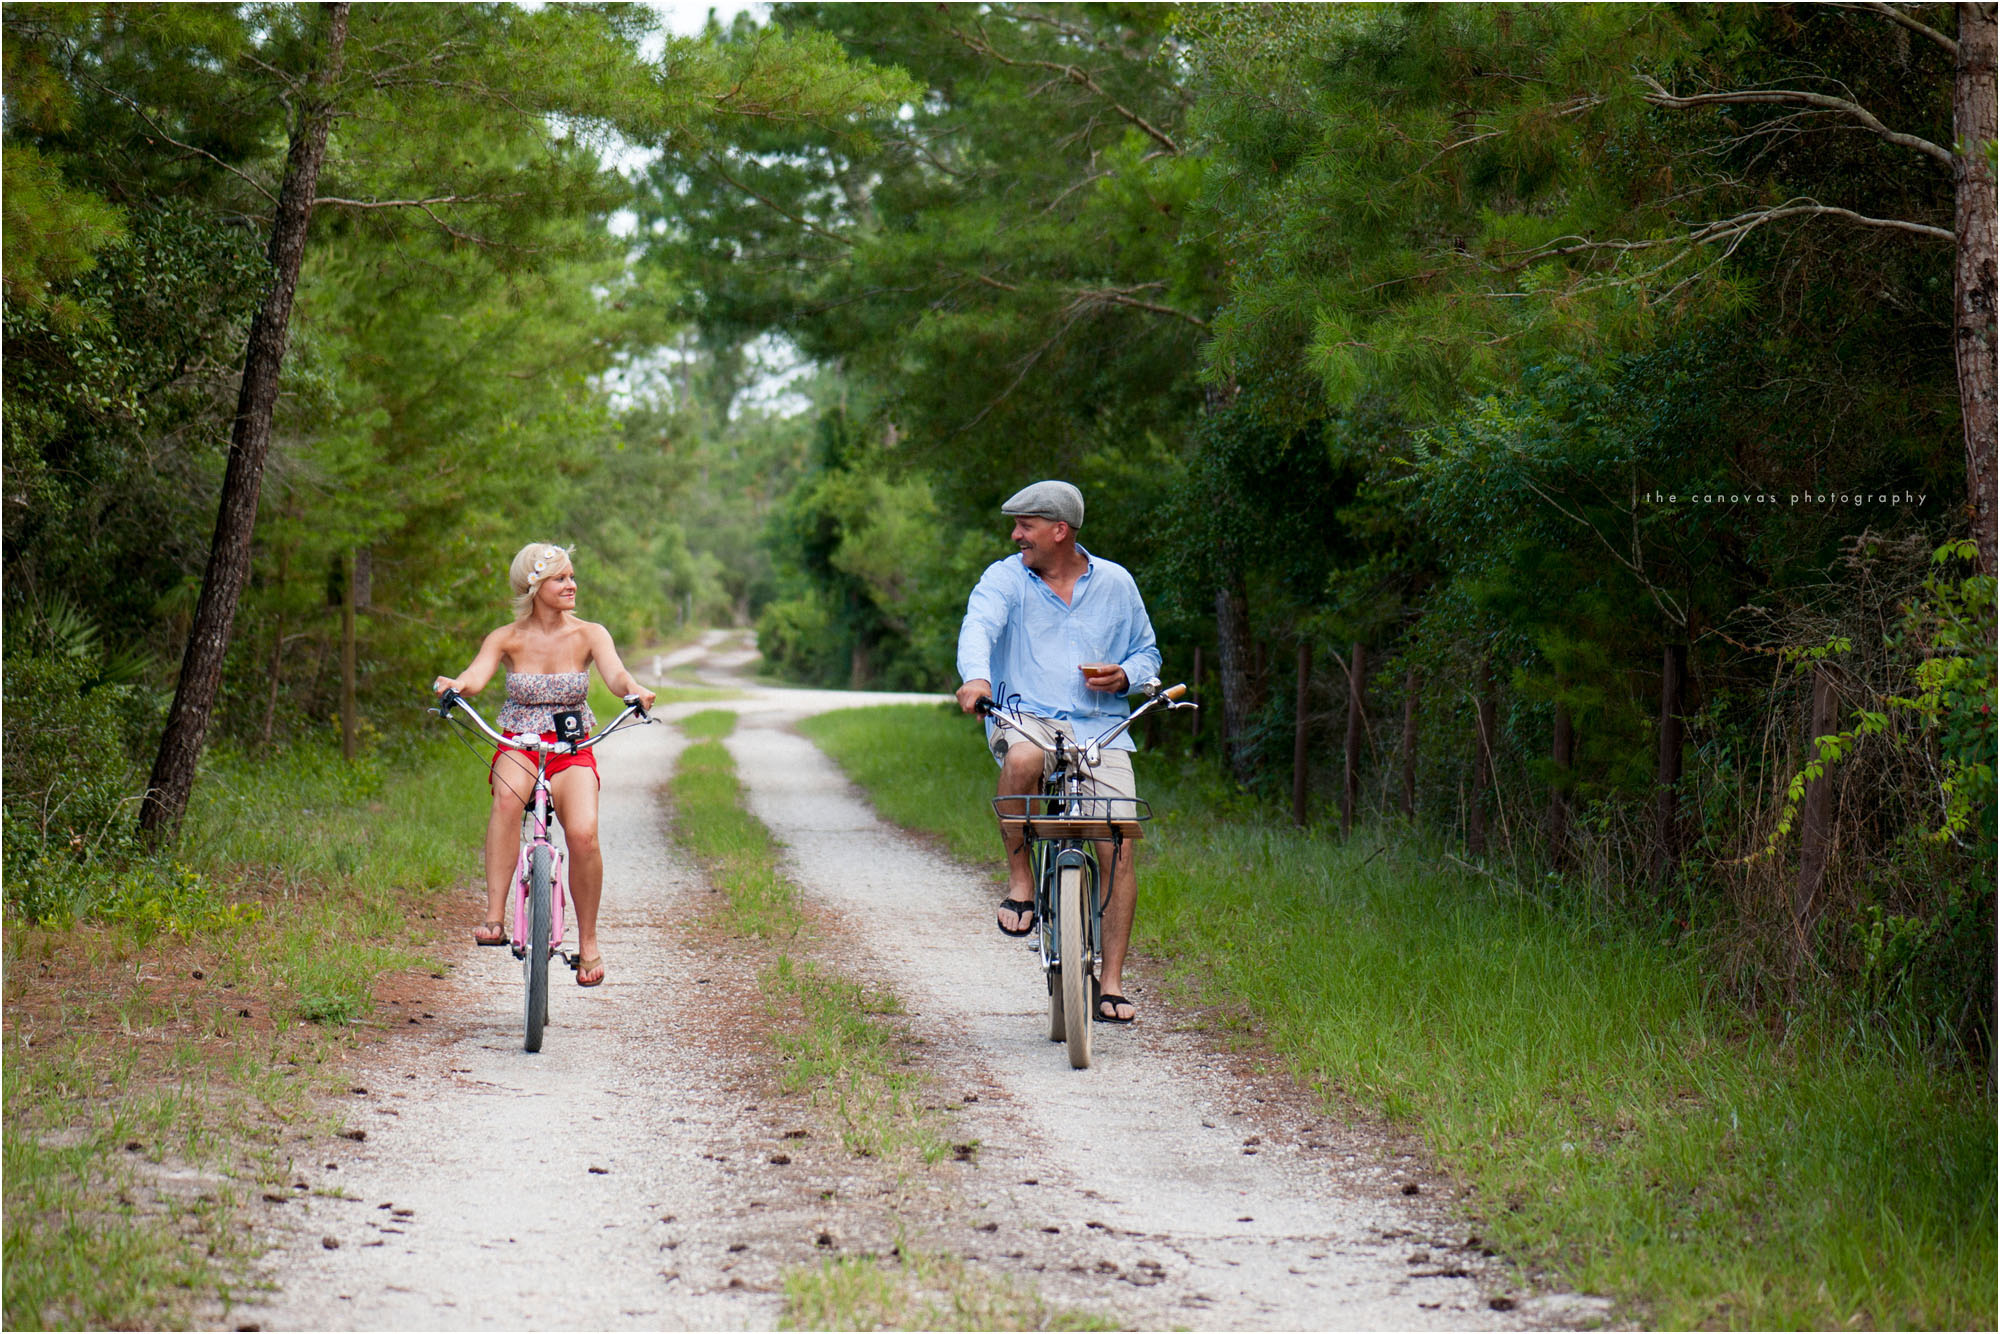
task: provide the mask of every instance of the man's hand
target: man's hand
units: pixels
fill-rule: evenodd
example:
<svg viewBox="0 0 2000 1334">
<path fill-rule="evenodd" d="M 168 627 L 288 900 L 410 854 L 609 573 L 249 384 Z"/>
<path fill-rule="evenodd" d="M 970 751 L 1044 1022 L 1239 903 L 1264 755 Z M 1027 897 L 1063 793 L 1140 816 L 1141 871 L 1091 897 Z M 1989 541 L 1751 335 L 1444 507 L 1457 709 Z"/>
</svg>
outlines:
<svg viewBox="0 0 2000 1334">
<path fill-rule="evenodd" d="M 983 679 L 974 679 L 966 682 L 957 689 L 955 697 L 962 711 L 969 714 L 974 712 L 977 702 L 984 697 L 990 697 L 992 692 L 991 682 Z"/>
<path fill-rule="evenodd" d="M 1115 664 L 1096 664 L 1086 663 L 1079 665 L 1079 669 L 1084 675 L 1087 686 L 1094 691 L 1122 694 L 1129 693 L 1129 681 L 1123 668 Z"/>
</svg>

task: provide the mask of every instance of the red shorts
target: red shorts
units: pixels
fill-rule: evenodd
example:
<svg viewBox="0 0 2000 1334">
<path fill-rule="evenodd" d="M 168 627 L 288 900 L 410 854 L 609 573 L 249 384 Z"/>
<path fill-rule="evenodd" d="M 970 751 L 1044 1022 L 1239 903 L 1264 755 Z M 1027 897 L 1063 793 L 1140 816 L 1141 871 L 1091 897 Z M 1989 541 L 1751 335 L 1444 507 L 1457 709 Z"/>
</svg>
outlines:
<svg viewBox="0 0 2000 1334">
<path fill-rule="evenodd" d="M 533 779 L 536 758 L 532 753 L 503 747 L 497 748 L 493 759 L 489 766 L 489 787 L 497 783 L 497 767 L 504 762 L 512 766 L 509 772 L 519 772 L 522 776 L 523 795 Z M 572 767 L 586 767 L 591 770 L 601 790 L 601 776 L 598 772 L 594 749 L 587 749 L 575 754 L 552 754 L 547 756 L 546 773 L 552 779 L 561 772 Z M 539 734 L 542 740 L 553 743 L 557 740 L 557 734 L 552 731 Z M 511 737 L 522 734 L 507 731 L 506 736 Z"/>
</svg>

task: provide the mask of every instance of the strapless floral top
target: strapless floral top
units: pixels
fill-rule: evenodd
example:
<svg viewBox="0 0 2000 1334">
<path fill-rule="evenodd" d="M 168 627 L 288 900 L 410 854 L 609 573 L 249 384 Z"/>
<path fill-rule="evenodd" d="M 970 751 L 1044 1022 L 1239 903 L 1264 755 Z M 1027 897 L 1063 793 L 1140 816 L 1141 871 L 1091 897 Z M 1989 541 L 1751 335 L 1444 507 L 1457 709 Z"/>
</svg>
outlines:
<svg viewBox="0 0 2000 1334">
<path fill-rule="evenodd" d="M 553 716 L 557 711 L 580 711 L 586 732 L 594 732 L 595 720 L 587 704 L 588 670 L 570 673 L 546 674 L 510 672 L 506 678 L 506 700 L 498 716 L 498 725 L 504 732 L 532 734 L 555 731 Z"/>
</svg>

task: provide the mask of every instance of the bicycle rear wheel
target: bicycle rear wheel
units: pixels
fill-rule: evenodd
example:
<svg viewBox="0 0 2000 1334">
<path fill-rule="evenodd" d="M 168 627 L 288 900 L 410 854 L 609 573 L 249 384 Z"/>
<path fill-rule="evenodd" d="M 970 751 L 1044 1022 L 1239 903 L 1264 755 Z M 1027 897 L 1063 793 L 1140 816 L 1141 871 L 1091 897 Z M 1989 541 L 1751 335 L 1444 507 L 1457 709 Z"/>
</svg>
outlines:
<svg viewBox="0 0 2000 1334">
<path fill-rule="evenodd" d="M 1070 1064 L 1077 1069 L 1087 1068 L 1091 1062 L 1090 966 L 1086 928 L 1088 906 L 1085 901 L 1087 878 L 1082 866 L 1061 866 L 1058 871 L 1056 891 L 1058 928 L 1061 954 L 1061 1007 Z"/>
<path fill-rule="evenodd" d="M 525 973 L 526 981 L 524 1050 L 533 1053 L 541 1049 L 547 1014 L 550 949 L 552 930 L 552 851 L 547 845 L 538 845 L 531 849 L 529 867 L 529 907 L 530 925 Z"/>
</svg>

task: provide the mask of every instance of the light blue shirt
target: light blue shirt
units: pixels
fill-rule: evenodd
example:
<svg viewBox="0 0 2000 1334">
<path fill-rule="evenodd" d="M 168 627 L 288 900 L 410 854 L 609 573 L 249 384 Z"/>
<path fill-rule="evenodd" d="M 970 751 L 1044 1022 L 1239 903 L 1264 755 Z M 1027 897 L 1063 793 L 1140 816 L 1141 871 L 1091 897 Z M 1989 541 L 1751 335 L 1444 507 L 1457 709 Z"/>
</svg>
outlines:
<svg viewBox="0 0 2000 1334">
<path fill-rule="evenodd" d="M 1095 740 L 1129 715 L 1125 695 L 1091 690 L 1078 668 L 1083 663 L 1115 663 L 1122 667 L 1132 688 L 1158 674 L 1162 661 L 1151 624 L 1133 577 L 1121 565 L 1093 557 L 1079 545 L 1087 564 L 1067 604 L 1015 554 L 987 567 L 970 595 L 958 642 L 957 665 L 961 681 L 983 679 L 1018 696 L 1025 712 L 1073 723 L 1079 740 Z M 1128 732 L 1112 743 L 1112 749 L 1135 749 Z"/>
</svg>

